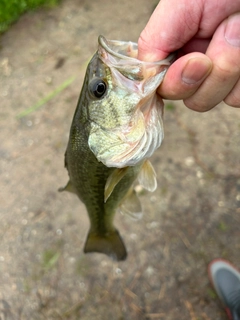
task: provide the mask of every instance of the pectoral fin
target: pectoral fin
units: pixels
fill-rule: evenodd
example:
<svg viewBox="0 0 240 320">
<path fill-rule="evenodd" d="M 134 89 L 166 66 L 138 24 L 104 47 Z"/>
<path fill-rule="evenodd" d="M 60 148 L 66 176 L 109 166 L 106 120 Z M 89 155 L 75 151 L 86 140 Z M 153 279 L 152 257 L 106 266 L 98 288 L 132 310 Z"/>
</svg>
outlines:
<svg viewBox="0 0 240 320">
<path fill-rule="evenodd" d="M 156 173 L 152 165 L 149 160 L 146 160 L 144 163 L 138 176 L 138 180 L 140 184 L 141 184 L 143 188 L 151 192 L 155 191 L 157 187 Z"/>
<path fill-rule="evenodd" d="M 106 182 L 104 196 L 104 201 L 106 204 L 107 199 L 109 198 L 113 191 L 115 187 L 125 175 L 127 171 L 128 167 L 124 167 L 126 168 L 115 169 L 109 176 Z"/>
<path fill-rule="evenodd" d="M 122 203 L 118 209 L 122 214 L 125 214 L 131 217 L 132 219 L 137 220 L 141 219 L 143 214 L 142 209 L 142 207 L 139 199 L 136 193 L 136 192 L 132 187 L 127 194 Z"/>
</svg>

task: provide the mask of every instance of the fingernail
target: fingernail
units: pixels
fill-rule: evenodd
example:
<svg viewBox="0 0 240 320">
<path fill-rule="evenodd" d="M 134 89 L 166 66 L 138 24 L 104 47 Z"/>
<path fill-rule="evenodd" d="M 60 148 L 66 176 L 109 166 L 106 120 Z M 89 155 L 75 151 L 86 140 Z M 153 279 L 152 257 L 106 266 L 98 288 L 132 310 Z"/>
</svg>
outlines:
<svg viewBox="0 0 240 320">
<path fill-rule="evenodd" d="M 201 58 L 191 58 L 187 63 L 184 69 L 183 70 L 181 77 L 182 77 L 182 81 L 186 83 L 187 84 L 195 84 L 198 82 L 203 81 L 210 72 L 212 66 L 210 60 Z"/>
<path fill-rule="evenodd" d="M 240 14 L 237 14 L 233 15 L 228 18 L 227 25 L 225 31 L 225 38 L 229 44 L 233 46 L 240 47 Z"/>
</svg>

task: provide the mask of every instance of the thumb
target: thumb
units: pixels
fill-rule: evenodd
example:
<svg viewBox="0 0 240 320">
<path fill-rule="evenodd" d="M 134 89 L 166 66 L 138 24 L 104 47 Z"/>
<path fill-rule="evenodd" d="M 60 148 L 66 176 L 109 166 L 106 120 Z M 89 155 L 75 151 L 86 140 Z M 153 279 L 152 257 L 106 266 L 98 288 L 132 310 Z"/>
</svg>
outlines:
<svg viewBox="0 0 240 320">
<path fill-rule="evenodd" d="M 196 5 L 195 1 L 181 0 L 176 1 L 174 0 L 161 0 L 154 11 L 143 31 L 142 31 L 138 41 L 138 57 L 140 60 L 153 61 L 164 59 L 169 53 L 175 51 L 180 48 L 192 38 L 197 33 L 200 22 L 202 11 L 201 7 Z"/>
</svg>

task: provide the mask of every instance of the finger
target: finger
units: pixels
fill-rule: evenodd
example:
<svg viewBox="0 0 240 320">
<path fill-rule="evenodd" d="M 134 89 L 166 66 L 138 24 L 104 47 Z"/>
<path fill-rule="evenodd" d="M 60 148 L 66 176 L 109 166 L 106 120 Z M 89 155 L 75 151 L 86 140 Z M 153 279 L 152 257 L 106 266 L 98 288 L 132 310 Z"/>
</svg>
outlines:
<svg viewBox="0 0 240 320">
<path fill-rule="evenodd" d="M 146 26 L 142 32 L 138 41 L 139 59 L 144 60 L 149 60 L 154 61 L 163 59 L 171 52 L 176 51 L 194 37 L 201 39 L 210 39 L 218 26 L 224 19 L 234 13 L 239 12 L 239 0 L 232 1 L 228 6 L 225 1 L 213 0 L 208 1 L 204 0 L 200 1 L 178 0 L 161 0 L 149 20 Z M 190 51 L 199 51 L 196 48 Z"/>
<path fill-rule="evenodd" d="M 193 52 L 200 52 L 205 53 L 208 47 L 211 40 L 212 39 L 202 39 L 194 37 L 181 48 L 181 52 L 184 54 L 190 53 Z"/>
<path fill-rule="evenodd" d="M 240 13 L 231 16 L 227 19 L 218 27 L 206 52 L 206 55 L 213 61 L 213 67 L 211 72 L 195 93 L 190 97 L 184 100 L 184 104 L 191 109 L 202 112 L 209 110 L 225 99 L 228 96 L 239 80 L 240 74 Z"/>
<path fill-rule="evenodd" d="M 197 7 L 194 1 L 182 0 L 177 1 L 165 0 L 161 0 L 149 20 L 141 34 L 138 43 L 138 58 L 142 60 L 149 60 L 154 61 L 163 59 L 171 52 L 175 51 L 183 46 L 186 42 L 192 38 L 197 31 L 201 16 L 202 8 Z"/>
<path fill-rule="evenodd" d="M 224 102 L 230 106 L 238 108 L 240 108 L 240 78 L 232 90 L 224 100 Z"/>
<path fill-rule="evenodd" d="M 212 67 L 212 63 L 210 59 L 204 54 L 195 52 L 184 56 L 175 61 L 169 68 L 160 87 L 159 86 L 158 92 L 163 98 L 167 99 L 176 100 L 185 99 L 191 96 L 199 87 L 206 77 L 210 74 Z"/>
</svg>

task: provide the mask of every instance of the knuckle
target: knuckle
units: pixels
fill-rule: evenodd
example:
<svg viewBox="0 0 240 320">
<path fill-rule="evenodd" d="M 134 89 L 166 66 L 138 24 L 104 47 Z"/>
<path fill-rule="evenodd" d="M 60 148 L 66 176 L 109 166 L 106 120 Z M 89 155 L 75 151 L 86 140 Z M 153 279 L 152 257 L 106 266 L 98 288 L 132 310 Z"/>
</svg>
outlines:
<svg viewBox="0 0 240 320">
<path fill-rule="evenodd" d="M 223 60 L 225 61 L 217 61 L 219 62 L 215 64 L 215 73 L 216 77 L 220 79 L 221 82 L 226 82 L 233 78 L 239 77 L 240 73 L 240 66 L 236 63 L 233 61 L 229 61 Z"/>
<path fill-rule="evenodd" d="M 146 34 L 145 28 L 140 35 L 138 41 L 138 46 L 139 46 L 143 47 L 147 45 L 146 37 L 148 37 L 144 35 Z"/>
<path fill-rule="evenodd" d="M 224 100 L 224 102 L 228 105 L 232 107 L 239 108 L 240 108 L 240 95 L 238 96 L 233 93 L 230 93 Z M 240 89 L 239 90 L 240 92 Z"/>
<path fill-rule="evenodd" d="M 148 51 L 152 49 L 152 45 L 151 47 L 150 44 L 155 44 L 156 42 L 152 35 L 146 27 L 141 33 L 138 40 L 138 47 L 140 47 L 145 50 Z"/>
<path fill-rule="evenodd" d="M 190 98 L 188 99 L 183 100 L 183 101 L 186 106 L 187 107 L 192 110 L 203 113 L 213 108 L 215 106 L 211 106 L 209 105 L 204 101 L 197 101 L 197 103 L 195 99 L 193 99 Z"/>
</svg>

